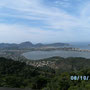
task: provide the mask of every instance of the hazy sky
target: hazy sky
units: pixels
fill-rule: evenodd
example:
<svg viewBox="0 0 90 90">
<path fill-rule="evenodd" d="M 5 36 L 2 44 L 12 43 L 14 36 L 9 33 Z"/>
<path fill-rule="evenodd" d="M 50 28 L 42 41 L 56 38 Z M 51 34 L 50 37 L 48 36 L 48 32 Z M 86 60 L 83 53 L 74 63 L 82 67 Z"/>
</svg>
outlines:
<svg viewBox="0 0 90 90">
<path fill-rule="evenodd" d="M 54 42 L 86 42 L 90 41 L 90 0 L 0 0 L 0 42 L 15 42 L 19 43 L 25 41 L 30 41 L 34 43 L 41 42 L 47 43 Z"/>
</svg>

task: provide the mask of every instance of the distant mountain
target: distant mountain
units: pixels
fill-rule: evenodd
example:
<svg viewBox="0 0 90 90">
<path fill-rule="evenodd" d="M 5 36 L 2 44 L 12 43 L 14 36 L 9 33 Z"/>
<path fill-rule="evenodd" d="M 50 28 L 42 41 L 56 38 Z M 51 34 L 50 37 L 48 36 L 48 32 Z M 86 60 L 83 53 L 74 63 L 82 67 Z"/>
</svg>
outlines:
<svg viewBox="0 0 90 90">
<path fill-rule="evenodd" d="M 17 44 L 13 44 L 5 43 L 0 43 L 0 49 L 6 48 L 17 47 Z"/>
<path fill-rule="evenodd" d="M 37 47 L 40 47 L 45 46 L 45 45 L 41 43 L 38 43 L 33 46 Z"/>
<path fill-rule="evenodd" d="M 69 46 L 69 44 L 65 43 L 54 43 L 52 44 L 47 44 L 47 46 L 52 46 L 56 47 L 61 46 Z"/>
<path fill-rule="evenodd" d="M 39 44 L 34 45 L 39 47 L 44 46 L 49 46 L 54 47 L 65 46 L 69 46 L 69 44 L 65 43 L 57 43 L 47 44 L 37 43 Z"/>
<path fill-rule="evenodd" d="M 31 42 L 23 42 L 17 45 L 19 46 L 17 47 L 22 48 L 30 48 L 34 46 Z"/>
<path fill-rule="evenodd" d="M 26 41 L 28 42 L 23 42 L 19 44 L 11 43 L 13 44 L 5 43 L 0 43 L 0 49 L 27 49 L 32 48 L 45 47 L 54 47 L 65 46 L 69 46 L 69 44 L 65 43 L 56 43 L 48 44 L 44 44 L 40 43 L 34 44 L 32 42 Z"/>
</svg>

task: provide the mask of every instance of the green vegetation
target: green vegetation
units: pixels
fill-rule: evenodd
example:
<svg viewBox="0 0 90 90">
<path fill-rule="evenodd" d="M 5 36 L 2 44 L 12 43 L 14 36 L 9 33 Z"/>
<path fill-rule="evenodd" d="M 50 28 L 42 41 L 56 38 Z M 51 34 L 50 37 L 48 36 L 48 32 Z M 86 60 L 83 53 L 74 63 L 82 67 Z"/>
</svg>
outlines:
<svg viewBox="0 0 90 90">
<path fill-rule="evenodd" d="M 54 61 L 55 65 L 59 68 L 55 69 L 57 68 L 52 68 L 48 66 L 39 67 L 35 67 L 30 65 L 28 65 L 24 62 L 16 61 L 10 59 L 2 58 L 1 56 L 0 61 L 0 87 L 4 87 L 21 88 L 30 88 L 36 90 L 34 89 L 39 90 L 37 89 L 42 90 L 81 90 L 79 89 L 84 90 L 90 90 L 90 80 L 70 80 L 70 76 L 90 76 L 90 69 L 89 65 L 90 65 L 89 61 L 87 59 L 81 58 L 67 58 L 68 61 L 66 61 L 66 59 L 61 58 L 61 61 L 60 58 L 56 57 L 49 59 L 54 59 L 51 61 Z M 85 61 L 86 59 L 87 65 L 84 61 Z M 58 60 L 53 60 L 55 59 L 57 59 Z"/>
<path fill-rule="evenodd" d="M 15 88 L 13 87 L 20 88 L 24 88 L 26 87 L 36 89 L 40 89 L 46 86 L 46 85 L 54 75 L 54 70 L 49 68 L 49 67 L 47 68 L 43 67 L 45 68 L 41 67 L 43 68 L 38 68 L 28 65 L 25 64 L 27 63 L 16 61 L 14 61 L 10 59 L 0 58 L 0 87 L 10 87 Z M 47 70 L 49 69 L 50 71 Z"/>
</svg>

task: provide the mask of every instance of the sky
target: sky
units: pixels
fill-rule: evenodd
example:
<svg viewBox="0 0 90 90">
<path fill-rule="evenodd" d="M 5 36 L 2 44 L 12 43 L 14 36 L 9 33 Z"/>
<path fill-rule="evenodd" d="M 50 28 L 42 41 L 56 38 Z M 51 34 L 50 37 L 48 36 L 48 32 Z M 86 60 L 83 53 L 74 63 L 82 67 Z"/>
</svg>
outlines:
<svg viewBox="0 0 90 90">
<path fill-rule="evenodd" d="M 90 0 L 0 0 L 0 43 L 4 42 L 7 43 L 18 43 L 26 41 L 30 41 L 34 43 L 46 43 L 59 42 L 63 42 L 67 43 L 72 42 L 90 42 Z"/>
</svg>

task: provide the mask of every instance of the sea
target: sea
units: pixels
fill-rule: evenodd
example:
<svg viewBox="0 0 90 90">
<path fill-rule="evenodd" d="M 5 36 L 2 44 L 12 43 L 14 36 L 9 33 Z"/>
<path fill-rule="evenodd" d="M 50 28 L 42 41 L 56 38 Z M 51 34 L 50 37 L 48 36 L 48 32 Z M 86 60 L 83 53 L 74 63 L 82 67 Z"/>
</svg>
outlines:
<svg viewBox="0 0 90 90">
<path fill-rule="evenodd" d="M 90 52 L 83 52 L 75 51 L 71 51 L 57 50 L 54 50 L 50 51 L 33 51 L 25 53 L 23 53 L 23 56 L 27 58 L 27 59 L 34 60 L 38 60 L 48 58 L 57 56 L 65 58 L 70 57 L 80 57 L 90 59 Z M 88 44 L 84 44 L 80 43 L 81 44 L 73 44 L 69 46 L 61 46 L 61 48 L 66 47 L 68 47 L 77 48 L 90 50 L 90 46 Z"/>
</svg>

